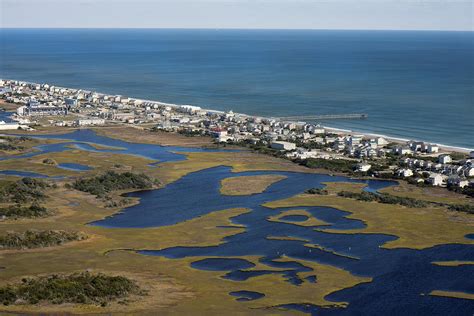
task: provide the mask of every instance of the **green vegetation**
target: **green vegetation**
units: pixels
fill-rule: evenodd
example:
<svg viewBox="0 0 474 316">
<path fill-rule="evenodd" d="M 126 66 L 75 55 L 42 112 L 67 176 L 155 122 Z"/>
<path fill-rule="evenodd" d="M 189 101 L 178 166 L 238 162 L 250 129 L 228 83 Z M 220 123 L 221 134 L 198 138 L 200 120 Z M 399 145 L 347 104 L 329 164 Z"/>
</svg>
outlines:
<svg viewBox="0 0 474 316">
<path fill-rule="evenodd" d="M 57 163 L 54 159 L 50 158 L 46 158 L 42 161 L 44 164 L 53 165 L 57 165 Z"/>
<path fill-rule="evenodd" d="M 37 230 L 28 230 L 24 232 L 9 232 L 5 235 L 0 237 L 0 248 L 7 249 L 27 249 L 47 247 L 61 245 L 68 242 L 80 240 L 84 240 L 86 236 L 79 232 L 74 232 L 58 230 L 45 230 L 41 231 Z"/>
<path fill-rule="evenodd" d="M 19 150 L 17 151 L 23 150 L 26 148 L 20 144 L 25 142 L 31 140 L 31 138 L 22 136 L 23 137 L 18 137 L 0 136 L 0 150 L 5 151 L 12 151 Z"/>
<path fill-rule="evenodd" d="M 90 178 L 76 180 L 72 185 L 73 188 L 77 190 L 90 193 L 99 197 L 106 197 L 108 193 L 116 190 L 139 189 L 147 189 L 152 188 L 154 182 L 151 178 L 144 174 L 137 174 L 129 172 L 119 173 L 112 171 L 105 172 L 105 174 Z"/>
<path fill-rule="evenodd" d="M 304 142 L 301 140 L 297 140 L 296 142 L 296 146 L 298 147 L 302 147 L 308 149 L 325 149 L 329 146 L 328 145 L 312 141 Z"/>
<path fill-rule="evenodd" d="M 301 162 L 301 164 L 307 167 L 314 169 L 325 169 L 336 172 L 343 172 L 352 173 L 353 170 L 356 164 L 354 161 L 347 160 L 341 159 L 334 160 L 330 160 L 318 158 L 311 158 Z"/>
<path fill-rule="evenodd" d="M 183 135 L 189 137 L 203 136 L 205 134 L 202 131 L 198 130 L 184 129 L 182 129 L 178 131 L 178 133 Z"/>
<path fill-rule="evenodd" d="M 474 187 L 466 186 L 468 187 L 461 188 L 453 186 L 448 186 L 448 190 L 453 191 L 457 193 L 463 194 L 472 198 L 474 198 Z"/>
<path fill-rule="evenodd" d="M 448 208 L 449 210 L 463 212 L 467 213 L 474 214 L 474 207 L 473 205 L 465 204 L 458 204 L 454 205 L 449 205 Z"/>
<path fill-rule="evenodd" d="M 145 295 L 146 293 L 133 281 L 121 276 L 108 276 L 104 274 L 94 274 L 86 272 L 63 276 L 59 275 L 54 275 L 32 278 L 24 278 L 20 284 L 12 285 L 7 285 L 0 288 L 0 301 L 5 305 L 22 303 L 33 304 L 45 303 L 54 304 L 72 303 L 87 304 L 94 304 L 106 306 L 108 302 L 125 298 L 130 295 Z"/>
<path fill-rule="evenodd" d="M 394 196 L 385 193 L 377 194 L 369 192 L 364 192 L 358 193 L 347 191 L 339 191 L 338 196 L 360 200 L 361 201 L 370 202 L 374 201 L 385 204 L 396 204 L 408 207 L 415 208 L 422 208 L 428 206 L 427 202 L 411 198 Z"/>
<path fill-rule="evenodd" d="M 7 183 L 4 187 L 0 189 L 0 202 L 7 202 L 22 203 L 34 201 L 43 200 L 46 196 L 43 191 L 50 186 L 48 183 L 42 180 L 26 177 L 18 181 L 14 182 Z"/>
<path fill-rule="evenodd" d="M 468 155 L 467 155 L 463 153 L 455 152 L 451 152 L 450 155 L 452 159 L 456 161 L 458 160 L 462 160 L 468 158 Z"/>
<path fill-rule="evenodd" d="M 45 217 L 51 215 L 51 212 L 44 207 L 38 205 L 35 203 L 27 207 L 23 207 L 19 205 L 8 206 L 0 208 L 0 218 L 14 219 L 25 218 L 36 218 Z"/>
<path fill-rule="evenodd" d="M 328 195 L 328 191 L 324 189 L 318 188 L 312 188 L 305 191 L 306 194 L 325 195 Z"/>
<path fill-rule="evenodd" d="M 23 150 L 25 148 L 22 146 L 20 146 L 12 144 L 8 142 L 4 142 L 0 143 L 0 150 L 5 151 Z"/>
</svg>

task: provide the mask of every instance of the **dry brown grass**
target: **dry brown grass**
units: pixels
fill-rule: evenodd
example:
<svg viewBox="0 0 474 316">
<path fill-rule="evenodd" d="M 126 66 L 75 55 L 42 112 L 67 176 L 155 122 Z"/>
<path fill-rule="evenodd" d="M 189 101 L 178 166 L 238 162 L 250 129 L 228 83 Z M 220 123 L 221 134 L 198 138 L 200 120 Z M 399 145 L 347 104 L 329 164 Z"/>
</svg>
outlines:
<svg viewBox="0 0 474 316">
<path fill-rule="evenodd" d="M 286 178 L 286 176 L 280 175 L 258 175 L 254 176 L 243 176 L 223 179 L 221 182 L 221 187 L 220 192 L 224 195 L 248 195 L 260 193 L 264 191 L 271 185 Z"/>
</svg>

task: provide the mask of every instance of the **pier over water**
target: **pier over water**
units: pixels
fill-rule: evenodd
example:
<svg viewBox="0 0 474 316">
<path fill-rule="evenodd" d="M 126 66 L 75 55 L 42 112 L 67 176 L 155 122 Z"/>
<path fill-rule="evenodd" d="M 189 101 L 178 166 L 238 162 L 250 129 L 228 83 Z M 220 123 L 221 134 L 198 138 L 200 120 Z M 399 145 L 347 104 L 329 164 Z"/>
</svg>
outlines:
<svg viewBox="0 0 474 316">
<path fill-rule="evenodd" d="M 368 114 L 362 113 L 363 114 L 356 113 L 354 114 L 341 114 L 319 115 L 311 115 L 280 117 L 278 117 L 278 119 L 286 121 L 291 121 L 310 120 L 325 120 L 346 119 L 364 119 L 368 118 Z"/>
</svg>

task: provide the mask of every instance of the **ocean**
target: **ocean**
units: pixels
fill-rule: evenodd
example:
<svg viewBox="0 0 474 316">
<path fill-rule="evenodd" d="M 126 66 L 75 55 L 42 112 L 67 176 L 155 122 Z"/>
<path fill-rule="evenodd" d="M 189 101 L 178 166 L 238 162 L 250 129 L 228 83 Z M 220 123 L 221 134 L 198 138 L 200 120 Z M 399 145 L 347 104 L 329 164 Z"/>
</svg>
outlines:
<svg viewBox="0 0 474 316">
<path fill-rule="evenodd" d="M 267 116 L 295 116 L 352 113 L 368 113 L 368 119 L 323 121 L 322 125 L 411 139 L 416 139 L 474 149 L 474 32 L 396 31 L 260 30 L 97 29 L 0 29 L 0 78 L 5 78 L 47 83 L 178 104 L 190 104 L 213 109 Z"/>
</svg>

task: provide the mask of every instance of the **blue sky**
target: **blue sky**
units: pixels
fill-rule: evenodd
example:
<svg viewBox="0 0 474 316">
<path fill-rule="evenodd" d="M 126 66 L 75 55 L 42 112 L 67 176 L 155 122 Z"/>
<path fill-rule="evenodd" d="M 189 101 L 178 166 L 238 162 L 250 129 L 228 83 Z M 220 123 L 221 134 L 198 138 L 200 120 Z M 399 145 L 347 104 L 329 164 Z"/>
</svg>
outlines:
<svg viewBox="0 0 474 316">
<path fill-rule="evenodd" d="M 474 30 L 474 0 L 0 0 L 0 27 L 105 27 L 114 28 L 118 27 L 133 28 L 243 28 L 298 29 L 393 29 L 438 30 Z"/>
</svg>

